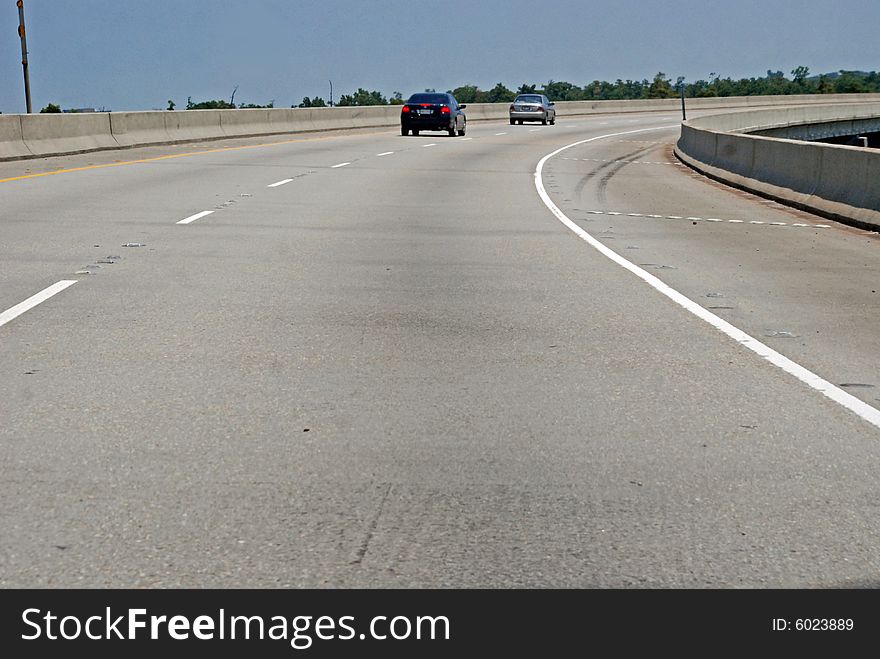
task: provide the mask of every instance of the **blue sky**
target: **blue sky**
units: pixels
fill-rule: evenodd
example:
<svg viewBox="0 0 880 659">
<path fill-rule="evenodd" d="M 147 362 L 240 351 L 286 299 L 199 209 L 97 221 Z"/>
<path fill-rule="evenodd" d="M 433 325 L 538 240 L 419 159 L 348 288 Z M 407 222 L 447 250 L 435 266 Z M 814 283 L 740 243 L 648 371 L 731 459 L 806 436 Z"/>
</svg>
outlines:
<svg viewBox="0 0 880 659">
<path fill-rule="evenodd" d="M 299 103 L 304 96 L 328 98 L 331 79 L 335 99 L 360 87 L 390 95 L 397 90 L 405 96 L 429 87 L 444 91 L 468 83 L 487 89 L 501 82 L 512 88 L 554 79 L 583 85 L 593 80 L 644 79 L 662 71 L 672 78 L 707 79 L 711 73 L 738 78 L 764 75 L 768 69 L 788 72 L 802 64 L 816 74 L 844 69 L 880 70 L 879 0 L 803 1 L 760 0 L 552 0 L 542 3 L 518 0 L 474 0 L 467 2 L 397 0 L 25 0 L 33 103 L 35 111 L 52 101 L 66 108 L 91 107 L 119 110 L 165 109 L 170 98 L 182 109 L 187 100 L 229 99 L 237 85 L 235 103 L 274 103 L 278 107 Z M 0 112 L 13 113 L 25 111 L 16 1 L 0 0 Z"/>
</svg>

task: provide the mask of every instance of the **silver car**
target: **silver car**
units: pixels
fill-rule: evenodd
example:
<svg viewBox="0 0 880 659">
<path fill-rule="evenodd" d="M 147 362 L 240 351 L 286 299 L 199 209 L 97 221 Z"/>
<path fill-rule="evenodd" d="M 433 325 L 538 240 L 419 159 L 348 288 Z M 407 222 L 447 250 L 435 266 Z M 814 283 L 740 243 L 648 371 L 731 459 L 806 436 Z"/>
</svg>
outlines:
<svg viewBox="0 0 880 659">
<path fill-rule="evenodd" d="M 556 115 L 554 103 L 549 100 L 547 96 L 539 94 L 520 94 L 514 100 L 509 109 L 510 124 L 513 125 L 517 123 L 521 124 L 525 121 L 539 121 L 544 125 L 548 124 L 555 125 Z"/>
</svg>

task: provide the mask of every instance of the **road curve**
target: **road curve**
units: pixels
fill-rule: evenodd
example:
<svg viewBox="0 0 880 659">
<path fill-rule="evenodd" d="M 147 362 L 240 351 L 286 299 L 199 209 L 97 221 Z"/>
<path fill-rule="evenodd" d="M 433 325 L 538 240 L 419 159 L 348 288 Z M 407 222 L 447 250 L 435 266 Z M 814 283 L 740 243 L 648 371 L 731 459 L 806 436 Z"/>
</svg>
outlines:
<svg viewBox="0 0 880 659">
<path fill-rule="evenodd" d="M 0 438 L 2 517 L 0 584 L 5 587 L 874 587 L 880 560 L 880 526 L 876 517 L 880 432 L 869 416 L 878 405 L 876 237 L 712 183 L 673 160 L 679 118 L 669 113 L 563 118 L 554 126 L 472 123 L 465 138 L 364 131 L 119 151 L 0 165 Z M 590 238 L 696 305 L 857 401 L 866 414 L 828 397 L 678 305 L 560 222 L 552 207 Z"/>
</svg>

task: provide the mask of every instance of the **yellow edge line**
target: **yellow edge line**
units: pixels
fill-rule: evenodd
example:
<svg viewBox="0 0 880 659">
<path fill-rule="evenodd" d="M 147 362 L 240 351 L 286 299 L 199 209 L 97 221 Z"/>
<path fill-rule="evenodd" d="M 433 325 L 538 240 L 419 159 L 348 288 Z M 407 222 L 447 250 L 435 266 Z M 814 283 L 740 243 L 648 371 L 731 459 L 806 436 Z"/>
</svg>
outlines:
<svg viewBox="0 0 880 659">
<path fill-rule="evenodd" d="M 257 145 L 248 145 L 220 148 L 180 154 L 173 154 L 143 159 L 86 166 L 33 174 L 29 174 L 10 178 L 0 179 L 0 183 L 50 176 L 67 173 L 144 163 L 216 153 L 239 150 L 261 148 L 283 145 L 299 142 L 324 140 L 337 138 L 337 136 L 328 136 L 326 137 L 302 138 Z M 151 145 L 143 145 L 147 147 Z"/>
</svg>

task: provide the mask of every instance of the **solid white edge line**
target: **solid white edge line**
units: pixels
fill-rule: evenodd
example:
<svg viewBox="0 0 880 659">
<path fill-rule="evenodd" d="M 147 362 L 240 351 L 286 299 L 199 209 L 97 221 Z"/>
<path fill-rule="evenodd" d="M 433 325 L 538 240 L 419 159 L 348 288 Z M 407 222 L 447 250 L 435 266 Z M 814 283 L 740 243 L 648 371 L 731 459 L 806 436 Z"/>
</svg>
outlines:
<svg viewBox="0 0 880 659">
<path fill-rule="evenodd" d="M 0 314 L 0 326 L 3 326 L 32 308 L 47 300 L 70 286 L 78 282 L 78 280 L 62 280 L 52 285 L 22 302 L 1 313 Z"/>
<path fill-rule="evenodd" d="M 580 238 L 609 259 L 638 277 L 671 300 L 769 362 L 823 395 L 859 416 L 876 427 L 880 428 L 880 411 L 848 393 L 788 358 L 694 302 L 653 275 L 613 251 L 568 218 L 552 201 L 543 184 L 542 175 L 544 166 L 551 158 L 568 149 L 593 141 L 637 133 L 675 128 L 678 124 L 671 126 L 663 126 L 598 136 L 573 143 L 562 147 L 543 157 L 535 168 L 534 181 L 539 196 L 545 205 L 558 220 Z"/>
<path fill-rule="evenodd" d="M 339 168 L 347 166 L 351 164 L 350 162 L 345 162 L 333 166 L 330 168 Z"/>
<path fill-rule="evenodd" d="M 295 179 L 289 178 L 269 185 L 266 187 L 271 188 L 275 188 L 289 183 L 293 181 Z"/>
<path fill-rule="evenodd" d="M 203 211 L 177 222 L 176 224 L 183 225 L 189 224 L 197 220 L 207 216 L 214 213 L 214 211 Z"/>
</svg>

